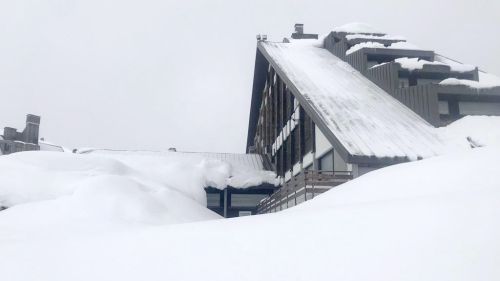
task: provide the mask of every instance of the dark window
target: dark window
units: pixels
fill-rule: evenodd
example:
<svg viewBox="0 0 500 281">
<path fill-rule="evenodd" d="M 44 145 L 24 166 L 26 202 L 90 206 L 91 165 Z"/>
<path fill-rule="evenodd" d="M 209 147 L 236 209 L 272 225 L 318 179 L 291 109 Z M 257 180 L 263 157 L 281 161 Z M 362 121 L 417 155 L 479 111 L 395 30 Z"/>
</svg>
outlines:
<svg viewBox="0 0 500 281">
<path fill-rule="evenodd" d="M 300 136 L 298 128 L 298 125 L 292 132 L 292 165 L 294 165 L 300 161 Z"/>
<path fill-rule="evenodd" d="M 231 194 L 231 207 L 253 207 L 257 206 L 260 201 L 269 196 L 266 194 Z"/>
<path fill-rule="evenodd" d="M 309 153 L 313 149 L 313 145 L 314 137 L 313 138 L 314 132 L 314 124 L 310 118 L 305 112 L 306 111 L 301 111 L 305 114 L 303 114 L 304 130 L 304 149 L 303 154 Z"/>
<path fill-rule="evenodd" d="M 220 205 L 220 193 L 207 193 L 207 207 L 219 207 Z"/>
<path fill-rule="evenodd" d="M 320 170 L 325 171 L 333 171 L 334 164 L 333 161 L 333 151 L 331 151 L 329 152 L 320 158 L 319 162 L 319 166 Z"/>
<path fill-rule="evenodd" d="M 290 154 L 289 148 L 290 138 L 287 138 L 283 145 L 283 163 L 284 169 L 283 174 L 290 170 L 290 161 L 289 152 Z"/>
</svg>

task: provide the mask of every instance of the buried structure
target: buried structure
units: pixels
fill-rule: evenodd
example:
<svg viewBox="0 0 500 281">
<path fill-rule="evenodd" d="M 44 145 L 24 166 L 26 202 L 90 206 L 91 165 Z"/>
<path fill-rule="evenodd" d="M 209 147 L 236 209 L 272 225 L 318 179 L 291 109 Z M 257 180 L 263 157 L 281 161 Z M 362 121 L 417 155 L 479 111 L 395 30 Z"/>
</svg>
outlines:
<svg viewBox="0 0 500 281">
<path fill-rule="evenodd" d="M 245 171 L 245 175 L 243 175 L 238 178 L 232 178 L 226 188 L 222 189 L 210 186 L 205 188 L 207 195 L 207 207 L 213 211 L 226 218 L 253 215 L 258 213 L 257 209 L 260 202 L 275 192 L 278 187 L 273 183 L 275 174 L 269 171 L 270 166 L 264 162 L 262 156 L 257 154 L 209 153 L 195 153 L 205 158 L 216 159 L 228 163 L 232 166 Z"/>
</svg>

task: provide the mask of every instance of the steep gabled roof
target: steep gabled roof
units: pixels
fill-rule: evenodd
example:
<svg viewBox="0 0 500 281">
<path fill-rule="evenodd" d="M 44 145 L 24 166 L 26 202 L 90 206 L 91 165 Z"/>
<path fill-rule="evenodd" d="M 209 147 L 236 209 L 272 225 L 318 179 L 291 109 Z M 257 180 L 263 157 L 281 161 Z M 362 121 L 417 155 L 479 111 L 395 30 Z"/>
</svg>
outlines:
<svg viewBox="0 0 500 281">
<path fill-rule="evenodd" d="M 258 45 L 258 50 L 267 60 L 285 82 L 295 96 L 323 133 L 345 159 L 352 163 L 392 163 L 423 158 L 440 154 L 444 149 L 445 145 L 438 135 L 434 127 L 408 108 L 392 97 L 349 65 L 326 50 L 313 45 L 288 43 L 275 43 L 260 41 Z M 256 85 L 255 81 L 265 77 L 265 73 L 258 73 L 256 61 L 256 75 L 261 77 L 254 77 L 254 89 L 253 100 L 259 90 Z"/>
</svg>

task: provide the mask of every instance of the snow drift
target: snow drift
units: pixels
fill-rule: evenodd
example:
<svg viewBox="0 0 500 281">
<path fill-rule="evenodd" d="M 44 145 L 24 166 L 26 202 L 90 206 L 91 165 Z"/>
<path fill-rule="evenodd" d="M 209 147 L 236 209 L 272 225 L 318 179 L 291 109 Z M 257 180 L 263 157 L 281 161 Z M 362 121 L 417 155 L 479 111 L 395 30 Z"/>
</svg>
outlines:
<svg viewBox="0 0 500 281">
<path fill-rule="evenodd" d="M 41 203 L 48 204 L 51 200 L 21 204 L 0 213 L 0 273 L 7 280 L 232 280 L 236 277 L 241 280 L 496 280 L 500 278 L 499 258 L 500 246 L 500 193 L 498 176 L 500 169 L 496 162 L 500 154 L 500 150 L 490 147 L 470 150 L 456 154 L 398 165 L 375 171 L 334 189 L 306 203 L 276 214 L 184 224 L 123 226 L 103 231 L 99 220 L 89 221 L 84 225 L 69 224 L 65 221 L 47 223 L 47 216 L 55 214 L 39 212 Z M 163 205 L 147 196 L 143 189 L 152 190 L 143 183 L 139 172 L 126 165 L 107 161 L 98 169 L 82 169 L 87 164 L 76 164 L 64 158 L 68 163 L 59 165 L 66 168 L 67 179 L 85 174 L 98 174 L 105 170 L 113 175 L 89 177 L 74 187 L 71 197 L 88 198 L 79 202 L 105 200 L 96 203 L 99 215 L 108 204 L 111 197 L 131 205 L 137 204 L 135 200 L 151 209 L 145 210 L 155 214 Z M 19 154 L 18 164 L 45 163 L 52 157 L 43 154 L 38 158 L 31 154 Z M 186 202 L 174 203 L 180 198 L 188 200 L 173 189 L 169 190 L 180 197 L 171 201 L 172 207 L 181 208 Z M 135 218 L 135 210 L 111 208 L 121 214 Z M 37 223 L 22 224 L 38 216 Z M 53 203 L 63 203 L 60 195 Z M 118 192 L 123 186 L 128 190 L 124 193 Z M 195 202 L 187 207 L 200 206 Z M 73 219 L 79 218 L 70 212 Z M 102 229 L 95 236 L 96 229 Z"/>
</svg>

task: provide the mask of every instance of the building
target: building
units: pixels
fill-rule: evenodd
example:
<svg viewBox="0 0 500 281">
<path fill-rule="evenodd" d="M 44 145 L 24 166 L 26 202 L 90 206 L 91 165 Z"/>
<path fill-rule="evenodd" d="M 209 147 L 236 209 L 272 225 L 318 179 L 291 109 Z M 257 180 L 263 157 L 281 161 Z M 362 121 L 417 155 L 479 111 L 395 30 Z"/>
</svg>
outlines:
<svg viewBox="0 0 500 281">
<path fill-rule="evenodd" d="M 263 199 L 267 198 L 276 191 L 277 186 L 268 182 L 264 182 L 257 184 L 243 184 L 236 182 L 222 190 L 212 187 L 205 188 L 207 195 L 207 207 L 222 216 L 228 218 L 258 214 L 257 206 Z M 271 166 L 265 162 L 261 155 L 257 154 L 214 153 L 194 153 L 205 158 L 218 160 L 229 163 L 233 167 L 238 167 L 246 172 L 253 171 L 257 173 L 270 170 Z M 276 174 L 272 174 L 273 179 Z"/>
<path fill-rule="evenodd" d="M 481 71 L 476 67 L 459 63 L 429 50 L 423 50 L 409 43 L 405 39 L 388 35 L 363 24 L 350 24 L 335 29 L 320 40 L 317 35 L 304 33 L 303 25 L 296 25 L 295 33 L 281 42 L 269 42 L 266 35 L 258 37 L 251 106 L 246 149 L 248 153 L 257 153 L 269 162 L 279 177 L 280 188 L 259 204 L 258 213 L 273 212 L 288 208 L 311 198 L 335 186 L 373 170 L 393 164 L 421 159 L 441 154 L 447 146 L 435 129 L 467 115 L 500 115 L 500 79 Z"/>
<path fill-rule="evenodd" d="M 223 178 L 224 182 L 220 182 L 221 179 L 210 179 L 205 187 L 206 197 L 206 206 L 211 210 L 226 218 L 253 215 L 257 214 L 257 207 L 260 202 L 275 192 L 277 188 L 276 181 L 276 174 L 271 170 L 271 164 L 267 162 L 261 155 L 257 154 L 225 153 L 203 152 L 192 152 L 178 151 L 174 148 L 169 148 L 168 151 L 153 151 L 137 150 L 133 151 L 106 149 L 98 149 L 89 148 L 85 149 L 76 149 L 73 153 L 86 154 L 95 154 L 112 155 L 120 157 L 145 157 L 145 159 L 152 156 L 155 159 L 165 157 L 165 159 L 174 159 L 180 163 L 194 163 L 209 170 L 213 167 L 223 167 L 228 168 L 222 173 L 227 173 L 228 178 Z"/>
<path fill-rule="evenodd" d="M 28 114 L 26 118 L 26 127 L 22 132 L 18 132 L 16 128 L 6 127 L 4 128 L 4 132 L 2 136 L 0 136 L 0 154 L 4 155 L 16 152 L 25 151 L 40 150 L 39 142 L 38 141 L 39 137 L 39 133 L 40 117 L 32 114 Z"/>
</svg>

